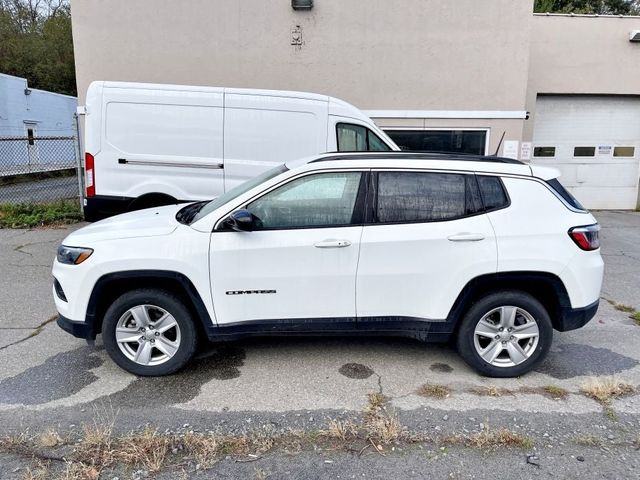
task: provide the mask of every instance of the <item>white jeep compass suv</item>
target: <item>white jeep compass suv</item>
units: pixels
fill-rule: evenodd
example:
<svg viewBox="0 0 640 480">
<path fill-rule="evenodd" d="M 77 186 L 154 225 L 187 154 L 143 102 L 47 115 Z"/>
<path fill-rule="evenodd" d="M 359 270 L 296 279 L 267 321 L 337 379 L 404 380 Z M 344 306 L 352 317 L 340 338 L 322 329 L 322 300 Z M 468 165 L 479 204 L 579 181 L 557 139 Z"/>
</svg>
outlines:
<svg viewBox="0 0 640 480">
<path fill-rule="evenodd" d="M 218 341 L 253 335 L 397 335 L 438 342 L 455 340 L 460 356 L 481 374 L 498 377 L 518 376 L 534 368 L 549 351 L 554 330 L 565 331 L 581 327 L 593 317 L 598 307 L 603 271 L 596 220 L 557 182 L 558 171 L 501 158 L 388 152 L 384 153 L 328 154 L 279 166 L 211 201 L 162 207 L 125 214 L 92 224 L 69 235 L 59 248 L 53 268 L 55 301 L 62 329 L 91 341 L 101 332 L 106 349 L 116 363 L 136 375 L 164 375 L 177 371 L 191 359 L 199 339 Z"/>
</svg>

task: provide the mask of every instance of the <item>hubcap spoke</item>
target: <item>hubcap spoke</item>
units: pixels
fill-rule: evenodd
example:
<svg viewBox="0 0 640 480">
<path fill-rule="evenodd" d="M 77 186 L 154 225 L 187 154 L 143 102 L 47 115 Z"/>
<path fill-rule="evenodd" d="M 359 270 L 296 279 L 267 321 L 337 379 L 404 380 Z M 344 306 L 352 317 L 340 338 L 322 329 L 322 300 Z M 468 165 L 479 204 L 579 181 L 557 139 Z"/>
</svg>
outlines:
<svg viewBox="0 0 640 480">
<path fill-rule="evenodd" d="M 475 330 L 475 334 L 481 336 L 490 338 L 494 338 L 498 331 L 498 327 L 494 325 L 488 321 L 483 318 L 477 325 Z"/>
<path fill-rule="evenodd" d="M 138 341 L 140 337 L 140 333 L 136 330 L 129 328 L 124 327 L 120 327 L 116 329 L 116 341 L 120 343 L 127 343 L 134 342 Z"/>
<path fill-rule="evenodd" d="M 140 305 L 131 309 L 130 311 L 138 327 L 148 327 L 150 320 L 149 315 L 147 309 L 145 305 Z"/>
<path fill-rule="evenodd" d="M 500 317 L 500 322 L 502 327 L 506 328 L 510 328 L 514 326 L 517 310 L 517 308 L 512 306 L 505 306 L 501 308 Z"/>
<path fill-rule="evenodd" d="M 173 317 L 173 316 L 166 312 L 160 319 L 156 321 L 153 325 L 156 331 L 163 333 L 177 325 L 177 323 Z"/>
<path fill-rule="evenodd" d="M 139 345 L 134 358 L 134 361 L 140 364 L 144 365 L 148 365 L 151 360 L 152 350 L 152 345 L 148 342 L 144 342 Z"/>
<path fill-rule="evenodd" d="M 481 356 L 486 362 L 491 363 L 495 360 L 502 351 L 503 347 L 500 341 L 494 339 L 480 354 Z"/>
<path fill-rule="evenodd" d="M 508 342 L 506 346 L 507 352 L 513 363 L 517 365 L 521 363 L 527 359 L 527 355 L 522 348 L 517 342 Z"/>
<path fill-rule="evenodd" d="M 172 357 L 176 352 L 178 348 L 178 345 L 161 336 L 156 338 L 155 347 L 167 356 Z"/>
<path fill-rule="evenodd" d="M 539 336 L 539 330 L 538 325 L 534 322 L 527 322 L 526 324 L 515 327 L 512 334 L 517 340 L 533 338 Z"/>
</svg>

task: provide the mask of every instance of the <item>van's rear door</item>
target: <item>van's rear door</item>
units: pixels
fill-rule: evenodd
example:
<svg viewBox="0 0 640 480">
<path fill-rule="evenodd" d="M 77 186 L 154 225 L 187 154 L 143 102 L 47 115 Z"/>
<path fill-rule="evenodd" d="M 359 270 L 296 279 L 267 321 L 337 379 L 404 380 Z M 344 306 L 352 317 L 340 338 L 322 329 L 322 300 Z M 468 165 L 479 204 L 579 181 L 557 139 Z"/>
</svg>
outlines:
<svg viewBox="0 0 640 480">
<path fill-rule="evenodd" d="M 225 189 L 227 190 L 273 167 L 292 160 L 325 152 L 327 147 L 326 130 L 328 114 L 327 98 L 319 95 L 310 95 L 306 98 L 285 95 L 267 91 L 263 93 L 239 89 L 226 89 L 225 100 L 224 137 Z"/>
<path fill-rule="evenodd" d="M 95 160 L 97 194 L 136 198 L 148 193 L 161 193 L 179 200 L 212 199 L 223 193 L 223 89 L 159 85 L 121 86 L 106 82 L 103 95 L 102 146 Z"/>
</svg>

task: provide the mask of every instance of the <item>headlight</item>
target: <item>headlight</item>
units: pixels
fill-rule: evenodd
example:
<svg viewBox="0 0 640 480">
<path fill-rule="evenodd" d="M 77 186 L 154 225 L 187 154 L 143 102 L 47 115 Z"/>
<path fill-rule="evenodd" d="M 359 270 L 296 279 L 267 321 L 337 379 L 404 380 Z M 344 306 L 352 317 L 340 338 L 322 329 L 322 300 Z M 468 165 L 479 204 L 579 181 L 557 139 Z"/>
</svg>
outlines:
<svg viewBox="0 0 640 480">
<path fill-rule="evenodd" d="M 71 247 L 63 245 L 59 245 L 57 252 L 57 261 L 64 264 L 73 264 L 77 265 L 83 262 L 93 254 L 93 249 L 80 247 Z"/>
</svg>

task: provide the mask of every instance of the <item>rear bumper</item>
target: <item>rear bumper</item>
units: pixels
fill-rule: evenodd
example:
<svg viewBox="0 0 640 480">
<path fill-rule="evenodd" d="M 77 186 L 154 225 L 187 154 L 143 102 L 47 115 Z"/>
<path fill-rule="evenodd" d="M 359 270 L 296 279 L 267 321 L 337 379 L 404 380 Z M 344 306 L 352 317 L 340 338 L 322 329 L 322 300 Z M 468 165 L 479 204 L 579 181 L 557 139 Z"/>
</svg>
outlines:
<svg viewBox="0 0 640 480">
<path fill-rule="evenodd" d="M 61 315 L 59 315 L 57 321 L 58 326 L 75 337 L 90 340 L 95 340 L 96 336 L 96 332 L 94 330 L 93 325 L 85 322 L 72 321 Z"/>
<path fill-rule="evenodd" d="M 595 302 L 585 307 L 577 308 L 573 308 L 567 307 L 561 308 L 560 315 L 555 324 L 556 330 L 563 332 L 577 329 L 582 327 L 588 323 L 595 315 L 599 306 L 599 300 L 596 300 Z"/>
</svg>

